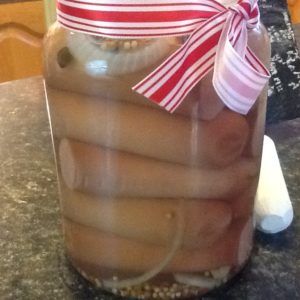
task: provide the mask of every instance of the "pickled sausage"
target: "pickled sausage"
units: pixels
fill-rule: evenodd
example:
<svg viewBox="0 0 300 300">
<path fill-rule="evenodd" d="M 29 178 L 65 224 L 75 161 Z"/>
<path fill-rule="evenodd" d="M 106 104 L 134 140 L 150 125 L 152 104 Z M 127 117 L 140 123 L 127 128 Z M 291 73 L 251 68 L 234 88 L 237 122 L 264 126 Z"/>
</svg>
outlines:
<svg viewBox="0 0 300 300">
<path fill-rule="evenodd" d="M 239 223 L 241 227 L 240 228 L 242 229 L 239 235 L 238 244 L 237 263 L 238 266 L 243 266 L 247 261 L 251 253 L 252 247 L 253 247 L 253 243 L 254 223 L 253 218 L 248 216 L 245 220 L 245 218 L 238 222 Z"/>
<path fill-rule="evenodd" d="M 196 88 L 191 92 L 195 94 L 194 98 L 197 99 L 197 105 L 196 103 L 193 115 L 195 115 L 202 120 L 212 120 L 223 110 L 225 106 L 224 104 L 212 86 L 213 72 L 214 71 L 210 71 L 201 81 L 198 85 L 199 87 L 198 89 L 196 85 Z"/>
<path fill-rule="evenodd" d="M 82 141 L 96 144 L 115 149 L 172 162 L 195 166 L 226 166 L 236 160 L 242 152 L 248 137 L 249 128 L 245 118 L 238 114 L 225 109 L 213 121 L 207 121 L 189 120 L 183 117 L 136 105 L 117 103 L 112 101 L 100 100 L 68 93 L 49 90 L 50 99 L 49 100 L 53 134 L 58 137 L 68 137 Z"/>
<path fill-rule="evenodd" d="M 80 225 L 64 218 L 64 227 L 66 247 L 70 256 L 76 260 L 84 261 L 89 264 L 96 265 L 100 268 L 106 268 L 117 269 L 121 271 L 142 272 L 147 272 L 161 261 L 168 253 L 168 248 L 146 244 L 132 240 L 122 238 L 108 233 L 104 233 L 91 227 Z M 240 260 L 244 259 L 248 248 L 244 227 L 244 221 L 242 222 L 234 223 L 224 235 L 212 246 L 198 250 L 191 251 L 182 249 L 177 252 L 171 262 L 161 273 L 172 272 L 200 272 L 218 268 L 225 265 L 237 265 Z M 240 238 L 243 233 L 243 242 L 240 246 Z"/>
<path fill-rule="evenodd" d="M 231 222 L 231 210 L 229 205 L 223 201 L 213 200 L 188 200 L 184 201 L 184 207 L 180 207 L 179 200 L 171 199 L 113 199 L 102 197 L 94 197 L 64 188 L 62 191 L 62 211 L 64 216 L 73 221 L 84 225 L 93 227 L 105 232 L 113 233 L 119 236 L 153 244 L 169 246 L 174 236 L 174 230 L 178 221 L 178 214 L 183 214 L 184 222 L 184 232 L 183 247 L 189 249 L 201 247 L 206 247 L 214 243 L 227 228 Z"/>
<path fill-rule="evenodd" d="M 147 158 L 132 154 L 112 150 L 93 145 L 65 139 L 61 141 L 59 148 L 59 155 L 62 177 L 69 188 L 93 194 L 121 197 L 185 198 L 216 199 L 230 197 L 239 193 L 249 185 L 257 175 L 258 169 L 255 162 L 243 159 L 223 169 L 216 170 L 212 169 L 194 169 L 180 165 L 168 163 Z"/>
<path fill-rule="evenodd" d="M 267 103 L 264 99 L 268 98 L 267 97 L 268 90 L 268 86 L 265 86 L 255 105 L 255 106 L 254 110 L 250 112 L 248 117 L 250 130 L 250 134 L 251 138 L 249 142 L 250 143 L 250 147 L 244 147 L 248 149 L 248 153 L 254 157 L 260 158 L 262 153 L 263 139 L 264 134 L 265 130 L 265 119 L 267 107 Z"/>
<path fill-rule="evenodd" d="M 268 68 L 270 67 L 271 55 L 271 45 L 269 41 L 269 35 L 267 30 L 264 25 L 260 24 L 257 27 L 252 29 L 253 30 L 248 31 L 248 45 L 249 47 L 255 54 L 264 65 Z M 260 47 L 264 44 L 264 48 Z"/>
<path fill-rule="evenodd" d="M 254 200 L 257 188 L 257 180 L 255 180 L 248 188 L 239 195 L 235 197 L 228 199 L 228 206 L 229 204 L 232 210 L 232 218 L 235 219 L 249 217 L 253 215 Z"/>
<path fill-rule="evenodd" d="M 256 106 L 254 111 L 252 110 L 249 115 L 251 132 L 249 136 L 252 136 L 251 141 L 251 155 L 258 157 L 262 156 L 261 155 L 263 141 L 263 137 L 265 128 L 265 119 L 267 106 L 267 102 L 264 100 L 267 98 L 268 90 L 268 85 L 266 85 L 257 100 Z M 248 32 L 249 42 L 249 47 L 264 64 L 268 68 L 270 67 L 271 55 L 271 45 L 269 42 L 268 32 L 264 26 L 260 24 L 260 26 Z M 264 49 L 261 49 L 261 45 L 264 45 Z"/>
</svg>

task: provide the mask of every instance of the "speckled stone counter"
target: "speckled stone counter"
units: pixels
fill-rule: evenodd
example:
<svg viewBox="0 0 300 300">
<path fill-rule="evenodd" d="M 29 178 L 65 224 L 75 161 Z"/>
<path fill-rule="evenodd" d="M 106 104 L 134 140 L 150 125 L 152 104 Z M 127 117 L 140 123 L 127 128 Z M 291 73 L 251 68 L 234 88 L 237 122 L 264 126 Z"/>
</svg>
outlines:
<svg viewBox="0 0 300 300">
<path fill-rule="evenodd" d="M 287 9 L 287 0 L 259 0 L 262 21 L 269 33 L 272 49 L 272 55 L 270 68 L 271 76 L 268 94 L 268 104 L 267 119 L 269 123 L 276 123 L 282 120 L 294 119 L 300 116 L 300 60 L 299 51 L 296 45 L 294 34 Z"/>
<path fill-rule="evenodd" d="M 115 299 L 94 289 L 74 271 L 65 259 L 59 215 L 59 206 L 54 162 L 42 82 L 40 77 L 0 84 L 0 275 L 0 299 L 26 300 L 45 299 L 79 299 Z M 296 217 L 291 227 L 284 232 L 276 235 L 265 235 L 257 232 L 255 247 L 251 261 L 245 269 L 228 288 L 205 297 L 206 300 L 225 299 L 239 300 L 250 299 L 295 300 L 300 298 L 300 131 L 300 119 L 277 124 L 267 130 L 276 142 L 291 198 L 294 204 Z"/>
</svg>

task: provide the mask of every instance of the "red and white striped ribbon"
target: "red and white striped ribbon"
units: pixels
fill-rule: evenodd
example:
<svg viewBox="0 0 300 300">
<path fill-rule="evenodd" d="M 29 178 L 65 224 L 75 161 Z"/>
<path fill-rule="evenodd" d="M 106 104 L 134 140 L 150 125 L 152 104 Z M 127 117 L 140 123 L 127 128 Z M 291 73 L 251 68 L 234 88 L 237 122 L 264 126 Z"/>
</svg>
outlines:
<svg viewBox="0 0 300 300">
<path fill-rule="evenodd" d="M 247 30 L 256 27 L 259 21 L 259 13 L 257 0 L 241 0 L 231 6 L 227 7 L 214 0 L 58 0 L 57 8 L 58 20 L 63 26 L 69 29 L 95 35 L 113 38 L 145 38 L 190 35 L 185 43 L 161 65 L 132 89 L 172 112 L 179 106 L 189 92 L 210 70 L 214 69 L 213 84 L 215 90 L 227 107 L 239 113 L 246 114 L 252 106 L 269 78 L 269 72 L 253 53 L 247 45 Z"/>
</svg>

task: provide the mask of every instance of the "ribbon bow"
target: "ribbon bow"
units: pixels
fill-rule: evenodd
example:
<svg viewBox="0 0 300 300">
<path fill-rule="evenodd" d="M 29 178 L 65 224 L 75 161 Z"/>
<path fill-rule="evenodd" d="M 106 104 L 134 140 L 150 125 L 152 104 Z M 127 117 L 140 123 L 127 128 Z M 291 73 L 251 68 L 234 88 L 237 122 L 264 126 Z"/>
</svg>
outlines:
<svg viewBox="0 0 300 300">
<path fill-rule="evenodd" d="M 57 5 L 58 13 L 58 21 L 64 26 L 70 29 L 97 35 L 114 38 L 145 38 L 190 35 L 185 43 L 161 65 L 132 89 L 163 107 L 168 111 L 173 112 L 182 102 L 189 92 L 210 70 L 214 69 L 213 85 L 217 93 L 226 106 L 239 113 L 247 114 L 259 95 L 269 78 L 269 72 L 254 54 L 247 45 L 247 31 L 256 27 L 259 21 L 259 12 L 257 0 L 241 0 L 234 4 L 227 7 L 214 0 L 147 0 L 59 0 Z"/>
</svg>

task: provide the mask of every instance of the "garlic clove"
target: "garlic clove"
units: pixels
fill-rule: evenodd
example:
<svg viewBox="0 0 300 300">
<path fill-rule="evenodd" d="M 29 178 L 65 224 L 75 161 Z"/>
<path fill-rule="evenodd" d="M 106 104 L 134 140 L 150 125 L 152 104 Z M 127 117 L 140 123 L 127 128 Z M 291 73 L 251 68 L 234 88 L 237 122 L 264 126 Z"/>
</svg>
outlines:
<svg viewBox="0 0 300 300">
<path fill-rule="evenodd" d="M 211 270 L 210 272 L 212 275 L 214 279 L 218 279 L 222 280 L 227 278 L 229 274 L 230 270 L 230 266 L 223 266 L 217 269 Z"/>
<path fill-rule="evenodd" d="M 190 286 L 194 286 L 200 288 L 204 288 L 211 289 L 218 286 L 223 282 L 219 279 L 211 278 L 202 275 L 198 275 L 183 273 L 177 273 L 173 275 L 175 279 L 178 283 L 185 284 Z"/>
</svg>

